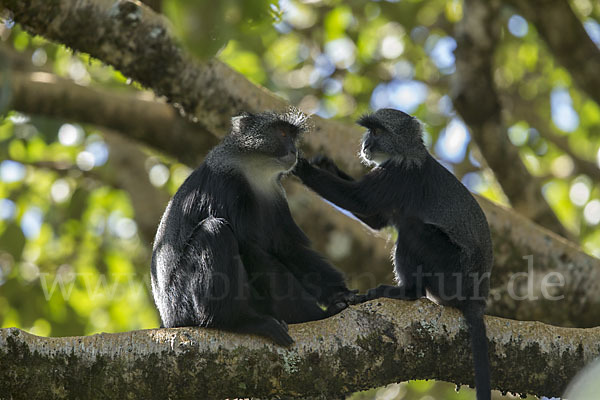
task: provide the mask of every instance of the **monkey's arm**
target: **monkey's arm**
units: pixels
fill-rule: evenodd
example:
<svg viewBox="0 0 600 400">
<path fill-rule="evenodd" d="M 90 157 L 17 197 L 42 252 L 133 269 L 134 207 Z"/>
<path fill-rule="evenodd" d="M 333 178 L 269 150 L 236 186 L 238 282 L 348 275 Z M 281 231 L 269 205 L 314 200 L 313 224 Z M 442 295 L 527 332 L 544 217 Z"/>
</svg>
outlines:
<svg viewBox="0 0 600 400">
<path fill-rule="evenodd" d="M 351 212 L 361 219 L 366 216 L 378 216 L 383 211 L 388 210 L 391 204 L 385 191 L 388 189 L 388 183 L 385 182 L 381 173 L 377 174 L 372 173 L 368 174 L 359 181 L 348 181 L 313 166 L 305 159 L 299 158 L 297 165 L 293 172 L 303 181 L 303 183 L 325 199 L 333 203 L 339 207 Z M 375 221 L 368 221 L 372 223 Z"/>
<path fill-rule="evenodd" d="M 325 171 L 346 181 L 355 182 L 354 178 L 347 174 L 338 167 L 332 159 L 324 155 L 318 155 L 311 159 L 310 164 L 318 168 L 323 171 Z M 362 215 L 357 213 L 353 213 L 354 216 L 372 229 L 379 230 L 388 225 L 388 220 L 380 214 L 368 215 Z"/>
<path fill-rule="evenodd" d="M 344 180 L 350 181 L 354 181 L 354 178 L 347 174 L 338 167 L 332 159 L 322 154 L 320 154 L 310 159 L 310 164 L 328 172 L 335 176 L 337 176 Z"/>
<path fill-rule="evenodd" d="M 351 291 L 347 288 L 343 274 L 335 268 L 319 254 L 314 251 L 309 247 L 299 244 L 289 243 L 285 252 L 278 253 L 278 257 L 289 268 L 300 281 L 306 290 L 318 299 L 320 303 L 328 306 L 334 302 L 343 294 L 351 295 Z"/>
<path fill-rule="evenodd" d="M 291 245 L 288 252 L 299 255 L 298 259 L 286 258 L 268 252 L 256 245 L 245 243 L 242 259 L 249 270 L 250 281 L 259 294 L 255 301 L 262 302 L 264 308 L 270 309 L 276 318 L 291 323 L 295 323 L 321 319 L 334 314 L 345 308 L 354 301 L 355 293 L 347 289 L 341 274 L 327 263 L 317 254 L 308 249 L 304 252 L 295 251 L 303 246 L 294 249 Z M 320 304 L 324 305 L 327 309 L 322 309 Z"/>
</svg>

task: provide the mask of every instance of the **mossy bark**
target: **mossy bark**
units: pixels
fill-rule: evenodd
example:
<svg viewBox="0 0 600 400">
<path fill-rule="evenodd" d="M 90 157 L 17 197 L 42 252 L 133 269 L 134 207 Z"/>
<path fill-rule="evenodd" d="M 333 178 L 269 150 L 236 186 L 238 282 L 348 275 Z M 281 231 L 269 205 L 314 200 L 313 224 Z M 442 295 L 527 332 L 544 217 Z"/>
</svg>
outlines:
<svg viewBox="0 0 600 400">
<path fill-rule="evenodd" d="M 352 307 L 329 319 L 290 326 L 290 333 L 296 342 L 289 348 L 281 348 L 261 338 L 198 328 L 159 329 L 82 337 L 48 338 L 34 336 L 13 328 L 0 330 L 0 397 L 31 398 L 145 398 L 149 399 L 182 398 L 214 399 L 256 397 L 261 398 L 340 398 L 351 392 L 413 379 L 437 379 L 462 384 L 472 384 L 471 354 L 464 321 L 457 310 L 438 306 L 426 300 L 412 302 L 381 300 Z M 504 391 L 551 396 L 560 396 L 571 378 L 587 363 L 600 355 L 600 328 L 590 329 L 559 328 L 535 322 L 523 322 L 487 317 L 487 324 L 493 387 Z"/>
</svg>

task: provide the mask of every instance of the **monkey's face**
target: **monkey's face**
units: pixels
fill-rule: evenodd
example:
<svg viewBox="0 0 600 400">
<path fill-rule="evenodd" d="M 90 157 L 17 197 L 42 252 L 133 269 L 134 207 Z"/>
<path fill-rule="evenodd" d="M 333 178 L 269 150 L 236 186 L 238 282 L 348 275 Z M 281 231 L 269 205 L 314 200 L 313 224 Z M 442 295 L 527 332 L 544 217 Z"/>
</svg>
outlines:
<svg viewBox="0 0 600 400">
<path fill-rule="evenodd" d="M 270 111 L 257 114 L 245 113 L 232 119 L 232 128 L 230 138 L 241 154 L 246 156 L 261 167 L 263 173 L 267 175 L 278 174 L 291 171 L 296 164 L 298 151 L 296 144 L 301 134 L 309 130 L 310 122 L 308 116 L 291 107 L 286 113 L 278 113 Z"/>
<path fill-rule="evenodd" d="M 387 145 L 389 133 L 383 129 L 378 127 L 372 127 L 362 136 L 360 156 L 363 162 L 368 165 L 378 165 L 392 157 L 392 155 L 385 150 L 388 149 Z"/>
<path fill-rule="evenodd" d="M 397 110 L 389 109 L 381 109 L 376 112 L 362 117 L 358 123 L 368 129 L 362 139 L 360 156 L 367 165 L 378 165 L 387 160 L 394 158 L 400 159 L 409 158 L 423 147 L 421 125 L 417 119 L 407 114 Z"/>
<path fill-rule="evenodd" d="M 268 133 L 269 138 L 268 142 L 272 145 L 267 146 L 262 153 L 268 158 L 270 158 L 281 168 L 280 172 L 287 172 L 292 170 L 296 163 L 298 154 L 297 145 L 297 141 L 299 133 L 297 128 L 287 123 L 278 123 L 271 126 Z"/>
<path fill-rule="evenodd" d="M 293 122 L 287 114 L 279 114 L 271 112 L 266 112 L 259 114 L 247 114 L 234 118 L 231 138 L 242 155 L 266 175 L 270 176 L 290 171 L 295 166 L 297 159 L 297 141 L 303 130 L 302 126 Z"/>
</svg>

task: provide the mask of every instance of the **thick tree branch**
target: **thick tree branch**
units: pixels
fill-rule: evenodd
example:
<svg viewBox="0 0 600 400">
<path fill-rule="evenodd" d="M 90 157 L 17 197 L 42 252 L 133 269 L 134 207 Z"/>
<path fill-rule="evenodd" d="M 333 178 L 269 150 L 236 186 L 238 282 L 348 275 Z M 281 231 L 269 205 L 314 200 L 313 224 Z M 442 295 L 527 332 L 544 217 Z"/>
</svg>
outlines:
<svg viewBox="0 0 600 400">
<path fill-rule="evenodd" d="M 570 157 L 573 161 L 576 174 L 586 174 L 595 181 L 600 182 L 600 169 L 597 164 L 592 161 L 586 160 L 576 153 L 571 147 L 568 136 L 562 136 L 556 133 L 548 119 L 544 119 L 536 112 L 530 111 L 536 108 L 536 105 L 529 103 L 524 100 L 516 93 L 511 93 L 502 96 L 502 103 L 505 110 L 509 111 L 515 121 L 521 120 L 525 121 L 537 130 L 543 138 L 547 140 Z"/>
<path fill-rule="evenodd" d="M 535 25 L 540 35 L 545 41 L 555 57 L 570 73 L 579 88 L 597 103 L 600 104 L 600 51 L 596 45 L 591 39 L 570 6 L 567 0 L 508 0 L 521 14 Z"/>
<path fill-rule="evenodd" d="M 484 211 L 490 226 L 494 243 L 494 268 L 492 272 L 490 301 L 487 312 L 494 315 L 522 320 L 536 320 L 563 326 L 592 327 L 600 325 L 600 260 L 582 252 L 579 247 L 558 235 L 539 226 L 519 214 L 492 203 L 488 200 L 479 197 L 478 200 Z"/>
<path fill-rule="evenodd" d="M 491 168 L 507 196 L 516 210 L 541 225 L 565 237 L 572 237 L 558 219 L 542 195 L 540 183 L 533 178 L 520 158 L 518 149 L 511 144 L 506 133 L 506 129 L 502 121 L 500 103 L 493 80 L 493 58 L 500 29 L 496 18 L 499 6 L 499 1 L 486 2 L 478 0 L 466 0 L 465 5 L 466 15 L 456 27 L 457 48 L 456 53 L 456 70 L 453 83 L 453 95 L 456 108 L 470 128 L 474 139 L 487 163 Z"/>
<path fill-rule="evenodd" d="M 171 154 L 177 154 L 182 161 L 194 164 L 213 146 L 218 142 L 217 138 L 202 128 L 200 124 L 194 124 L 179 116 L 173 108 L 167 104 L 144 98 L 144 93 L 134 94 L 78 85 L 71 81 L 45 72 L 20 73 L 13 71 L 10 78 L 11 108 L 28 114 L 41 115 L 97 125 L 122 132 L 130 138 L 147 144 Z M 175 136 L 179 140 L 172 140 Z"/>
<path fill-rule="evenodd" d="M 472 383 L 471 355 L 465 325 L 457 310 L 438 306 L 426 300 L 411 302 L 381 300 L 354 307 L 326 320 L 290 326 L 290 334 L 297 342 L 289 349 L 280 348 L 263 339 L 197 328 L 151 330 L 83 337 L 51 338 L 36 337 L 16 329 L 0 329 L 0 395 L 32 398 L 44 397 L 51 393 L 56 398 L 193 398 L 212 399 L 253 397 L 266 398 L 339 398 L 352 392 L 410 379 L 437 379 L 463 384 Z M 560 396 L 569 381 L 586 364 L 600 355 L 600 328 L 583 330 L 555 327 L 534 322 L 524 322 L 486 317 L 493 387 L 513 393 Z"/>
</svg>

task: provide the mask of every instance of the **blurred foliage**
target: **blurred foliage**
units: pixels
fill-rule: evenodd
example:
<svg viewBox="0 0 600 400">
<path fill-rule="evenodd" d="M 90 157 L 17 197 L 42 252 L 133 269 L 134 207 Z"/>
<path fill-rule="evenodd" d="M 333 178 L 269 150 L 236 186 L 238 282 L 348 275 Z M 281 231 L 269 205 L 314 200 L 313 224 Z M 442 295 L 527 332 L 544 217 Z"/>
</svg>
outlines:
<svg viewBox="0 0 600 400">
<path fill-rule="evenodd" d="M 288 0 L 213 1 L 165 0 L 161 9 L 172 19 L 175 30 L 184 45 L 201 59 L 215 55 L 249 78 L 309 112 L 350 122 L 366 111 L 389 105 L 414 114 L 426 123 L 426 145 L 473 191 L 500 202 L 506 202 L 492 172 L 485 168 L 464 124 L 453 109 L 449 87 L 454 68 L 454 25 L 466 11 L 461 0 L 346 1 L 334 0 Z M 79 335 L 157 327 L 159 322 L 149 291 L 150 243 L 136 231 L 141 217 L 126 190 L 105 178 L 113 173 L 128 173 L 119 165 L 111 165 L 110 149 L 99 128 L 17 113 L 6 108 L 8 92 L 0 88 L 0 327 L 16 326 L 39 335 Z M 519 148 L 530 173 L 543 181 L 544 194 L 563 223 L 579 237 L 585 250 L 600 257 L 600 182 L 577 171 L 578 162 L 600 165 L 600 107 L 574 86 L 571 77 L 553 58 L 531 25 L 507 6 L 501 12 L 503 31 L 495 62 L 494 78 L 507 107 L 510 141 Z M 0 45 L 13 48 L 37 67 L 82 84 L 127 91 L 138 90 L 119 73 L 95 60 L 28 34 L 8 22 L 0 26 Z M 473 399 L 473 391 L 464 389 L 456 394 L 453 385 L 418 381 L 355 394 L 352 399 Z M 190 171 L 186 166 L 149 152 L 146 167 L 153 190 L 172 194 Z M 600 3 L 589 0 L 572 0 L 572 5 L 592 38 L 600 44 Z M 557 139 L 566 140 L 570 151 L 566 153 Z M 7 66 L 0 62 L 3 83 Z"/>
<path fill-rule="evenodd" d="M 163 2 L 163 11 L 172 22 L 175 32 L 184 45 L 193 53 L 201 59 L 206 59 L 211 57 L 231 39 L 254 34 L 258 30 L 270 27 L 273 20 L 280 17 L 278 3 L 274 0 L 246 0 L 242 1 L 232 0 L 208 1 L 186 0 L 172 0 Z"/>
</svg>

